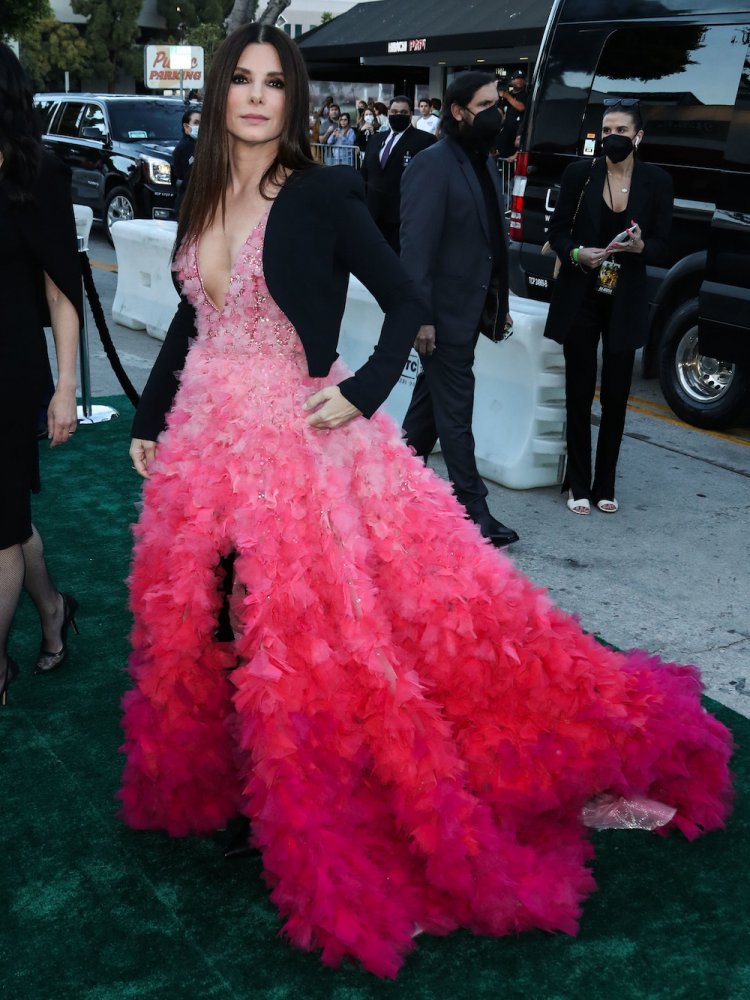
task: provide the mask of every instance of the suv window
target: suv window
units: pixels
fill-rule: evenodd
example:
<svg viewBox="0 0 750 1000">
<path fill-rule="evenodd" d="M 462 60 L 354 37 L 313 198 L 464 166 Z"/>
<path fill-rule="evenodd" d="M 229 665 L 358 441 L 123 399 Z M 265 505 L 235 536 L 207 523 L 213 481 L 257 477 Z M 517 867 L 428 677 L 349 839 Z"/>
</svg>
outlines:
<svg viewBox="0 0 750 1000">
<path fill-rule="evenodd" d="M 721 168 L 739 84 L 746 58 L 748 27 L 722 25 L 713 27 L 641 26 L 616 30 L 608 39 L 601 54 L 581 137 L 600 128 L 602 98 L 608 96 L 636 97 L 640 100 L 648 141 L 649 159 L 668 164 L 690 163 L 694 166 Z"/>
<path fill-rule="evenodd" d="M 48 98 L 33 102 L 37 110 L 40 130 L 44 133 L 49 132 L 54 113 L 57 107 L 58 101 L 52 98 Z"/>
<path fill-rule="evenodd" d="M 63 103 L 62 112 L 58 119 L 55 132 L 61 136 L 78 137 L 78 122 L 84 107 L 84 103 L 71 101 Z"/>
<path fill-rule="evenodd" d="M 737 103 L 727 142 L 725 154 L 725 165 L 728 169 L 748 171 L 750 167 L 750 29 L 745 33 L 748 45 L 737 99 Z"/>
<path fill-rule="evenodd" d="M 182 135 L 181 119 L 186 107 L 181 101 L 168 102 L 144 98 L 131 101 L 112 101 L 108 107 L 114 138 L 123 141 L 161 140 L 178 141 Z"/>
<path fill-rule="evenodd" d="M 99 105 L 91 104 L 87 104 L 81 117 L 78 129 L 80 135 L 83 135 L 83 128 L 96 128 L 103 137 L 107 134 L 107 126 L 103 110 Z"/>
</svg>

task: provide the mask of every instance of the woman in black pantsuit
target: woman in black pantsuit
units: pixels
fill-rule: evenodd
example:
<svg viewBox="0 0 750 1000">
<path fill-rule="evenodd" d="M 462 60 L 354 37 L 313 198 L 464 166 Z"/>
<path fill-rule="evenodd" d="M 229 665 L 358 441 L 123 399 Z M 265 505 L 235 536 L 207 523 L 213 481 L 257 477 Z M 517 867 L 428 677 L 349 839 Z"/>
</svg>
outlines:
<svg viewBox="0 0 750 1000">
<path fill-rule="evenodd" d="M 38 448 L 37 443 L 39 411 L 48 392 L 49 368 L 43 326 L 52 325 L 57 356 L 58 381 L 47 410 L 47 429 L 52 447 L 67 441 L 76 428 L 76 387 L 75 364 L 81 308 L 81 285 L 69 173 L 58 159 L 44 153 L 35 126 L 31 88 L 16 57 L 7 46 L 0 44 L 0 298 L 2 305 L 0 339 L 0 703 L 5 704 L 8 686 L 19 670 L 7 652 L 7 640 L 22 587 L 27 589 L 39 613 L 43 638 L 35 672 L 46 672 L 60 665 L 66 654 L 66 634 L 77 607 L 74 599 L 57 591 L 47 571 L 41 538 L 31 521 L 30 494 L 39 490 Z"/>
<path fill-rule="evenodd" d="M 606 514 L 619 509 L 615 494 L 615 477 L 636 350 L 648 341 L 648 304 L 645 265 L 659 263 L 668 250 L 673 204 L 672 181 L 663 169 L 637 161 L 636 149 L 644 136 L 638 101 L 606 101 L 601 133 L 603 156 L 595 161 L 580 161 L 570 165 L 563 175 L 559 198 L 548 229 L 549 242 L 562 263 L 551 303 L 544 336 L 563 344 L 566 362 L 567 472 L 563 488 L 568 490 L 568 509 L 577 514 L 589 514 L 592 500 Z M 600 396 L 602 413 L 592 483 L 590 414 L 596 387 L 598 344 L 602 337 L 603 359 Z M 627 229 L 630 236 L 607 251 L 613 239 Z"/>
</svg>

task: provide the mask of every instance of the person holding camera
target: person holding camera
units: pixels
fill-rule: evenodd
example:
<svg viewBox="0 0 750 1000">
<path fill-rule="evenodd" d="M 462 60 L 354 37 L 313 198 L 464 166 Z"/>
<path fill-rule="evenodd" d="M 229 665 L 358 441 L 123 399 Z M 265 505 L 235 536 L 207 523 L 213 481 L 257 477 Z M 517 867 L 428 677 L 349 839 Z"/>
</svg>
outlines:
<svg viewBox="0 0 750 1000">
<path fill-rule="evenodd" d="M 504 159 L 512 158 L 516 152 L 516 141 L 521 121 L 526 110 L 527 100 L 526 78 L 522 72 L 518 71 L 513 76 L 507 88 L 498 82 L 498 96 L 504 116 L 504 122 L 497 148 L 499 156 Z"/>
</svg>

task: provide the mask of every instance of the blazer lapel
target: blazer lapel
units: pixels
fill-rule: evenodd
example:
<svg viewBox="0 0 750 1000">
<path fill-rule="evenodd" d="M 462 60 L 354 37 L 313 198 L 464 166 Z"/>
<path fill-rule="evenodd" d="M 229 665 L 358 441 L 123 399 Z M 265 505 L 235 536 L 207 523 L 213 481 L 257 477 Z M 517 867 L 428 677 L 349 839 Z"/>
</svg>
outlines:
<svg viewBox="0 0 750 1000">
<path fill-rule="evenodd" d="M 601 209 L 606 172 L 606 162 L 603 156 L 591 165 L 590 172 L 584 180 L 584 185 L 588 182 L 580 208 L 580 213 L 587 212 L 591 227 L 593 240 L 592 245 L 597 245 L 601 228 Z"/>
<path fill-rule="evenodd" d="M 484 234 L 489 242 L 490 236 L 485 203 L 483 194 L 477 177 L 473 167 L 468 157 L 457 143 L 450 140 L 445 140 L 451 142 L 451 146 L 474 199 Z"/>
<path fill-rule="evenodd" d="M 639 224 L 646 218 L 648 205 L 651 193 L 651 186 L 648 178 L 644 173 L 638 160 L 636 158 L 631 181 L 631 189 L 628 204 L 628 226 L 633 221 Z"/>
</svg>

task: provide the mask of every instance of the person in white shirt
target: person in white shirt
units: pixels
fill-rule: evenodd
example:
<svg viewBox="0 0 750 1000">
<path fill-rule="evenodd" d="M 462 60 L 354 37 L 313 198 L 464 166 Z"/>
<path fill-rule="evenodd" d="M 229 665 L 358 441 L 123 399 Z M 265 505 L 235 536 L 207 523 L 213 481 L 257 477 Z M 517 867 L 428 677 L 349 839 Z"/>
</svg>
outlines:
<svg viewBox="0 0 750 1000">
<path fill-rule="evenodd" d="M 432 108 L 429 99 L 425 98 L 420 100 L 418 105 L 419 113 L 414 123 L 415 127 L 420 130 L 435 135 L 439 124 L 439 120 L 432 112 Z"/>
</svg>

